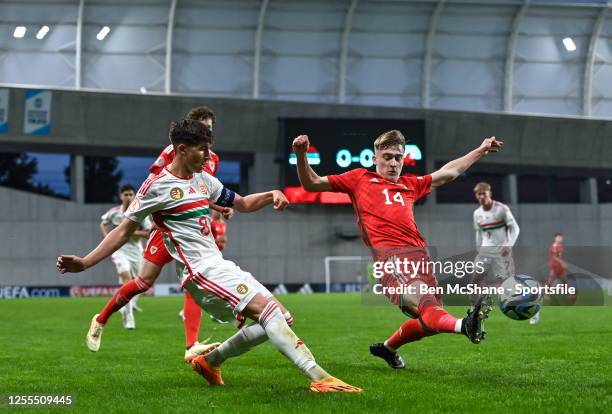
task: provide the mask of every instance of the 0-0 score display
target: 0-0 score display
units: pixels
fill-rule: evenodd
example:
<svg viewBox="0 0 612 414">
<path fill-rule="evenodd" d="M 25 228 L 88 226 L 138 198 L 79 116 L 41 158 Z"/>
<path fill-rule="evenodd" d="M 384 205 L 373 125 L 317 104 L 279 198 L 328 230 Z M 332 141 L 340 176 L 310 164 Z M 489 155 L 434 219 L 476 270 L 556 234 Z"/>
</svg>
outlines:
<svg viewBox="0 0 612 414">
<path fill-rule="evenodd" d="M 420 175 L 425 172 L 424 120 L 346 119 L 280 118 L 280 151 L 283 162 L 281 185 L 287 187 L 300 186 L 295 165 L 297 160 L 296 156 L 291 149 L 291 143 L 296 136 L 303 134 L 309 135 L 310 146 L 307 158 L 309 163 L 319 175 L 341 174 L 354 168 L 363 168 L 374 170 L 374 153 L 373 142 L 381 134 L 387 131 L 395 129 L 399 130 L 406 138 L 404 165 L 402 173 Z"/>
</svg>

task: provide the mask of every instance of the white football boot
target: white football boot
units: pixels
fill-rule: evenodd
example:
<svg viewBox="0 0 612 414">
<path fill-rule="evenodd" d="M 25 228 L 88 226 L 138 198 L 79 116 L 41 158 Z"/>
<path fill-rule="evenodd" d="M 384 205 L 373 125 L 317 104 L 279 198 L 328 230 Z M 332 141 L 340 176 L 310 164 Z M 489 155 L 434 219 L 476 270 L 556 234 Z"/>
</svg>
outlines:
<svg viewBox="0 0 612 414">
<path fill-rule="evenodd" d="M 96 318 L 100 315 L 96 313 L 93 317 L 90 324 L 89 330 L 86 337 L 86 343 L 89 350 L 93 352 L 97 352 L 100 347 L 102 332 L 103 334 L 104 325 L 98 322 L 97 322 Z"/>
<path fill-rule="evenodd" d="M 184 357 L 186 363 L 190 363 L 194 358 L 201 355 L 205 355 L 213 350 L 222 344 L 218 342 L 211 343 L 207 343 L 208 338 L 201 342 L 197 342 L 191 347 L 185 351 L 185 359 Z"/>
</svg>

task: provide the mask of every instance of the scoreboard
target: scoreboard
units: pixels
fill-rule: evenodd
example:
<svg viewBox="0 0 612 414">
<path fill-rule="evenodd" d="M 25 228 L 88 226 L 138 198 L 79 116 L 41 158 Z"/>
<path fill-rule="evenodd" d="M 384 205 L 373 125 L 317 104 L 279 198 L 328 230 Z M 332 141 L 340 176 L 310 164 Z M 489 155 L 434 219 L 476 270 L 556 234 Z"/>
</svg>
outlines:
<svg viewBox="0 0 612 414">
<path fill-rule="evenodd" d="M 320 176 L 343 173 L 355 168 L 364 168 L 374 171 L 373 157 L 374 153 L 373 142 L 381 134 L 390 130 L 396 129 L 402 132 L 406 139 L 404 166 L 401 174 L 421 175 L 425 173 L 425 151 L 424 142 L 425 124 L 423 120 L 366 119 L 280 118 L 280 149 L 282 169 L 281 184 L 292 203 L 350 203 L 348 197 L 332 193 L 323 193 L 319 195 L 305 192 L 300 186 L 296 165 L 297 158 L 290 148 L 294 137 L 303 134 L 308 134 L 311 146 L 307 155 L 309 163 Z"/>
</svg>

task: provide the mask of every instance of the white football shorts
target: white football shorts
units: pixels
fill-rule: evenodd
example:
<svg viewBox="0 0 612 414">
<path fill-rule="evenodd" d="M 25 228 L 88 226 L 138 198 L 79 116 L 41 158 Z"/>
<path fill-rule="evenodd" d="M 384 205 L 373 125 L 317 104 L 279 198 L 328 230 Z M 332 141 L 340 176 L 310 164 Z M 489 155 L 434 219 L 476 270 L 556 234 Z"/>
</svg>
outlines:
<svg viewBox="0 0 612 414">
<path fill-rule="evenodd" d="M 267 298 L 273 297 L 272 293 L 249 273 L 243 270 L 231 261 L 222 259 L 215 261 L 214 265 L 206 266 L 207 274 L 193 270 L 195 275 L 184 286 L 198 305 L 204 309 L 210 316 L 220 322 L 231 322 L 238 326 L 243 322 L 244 318 L 238 316 L 258 292 Z"/>
</svg>

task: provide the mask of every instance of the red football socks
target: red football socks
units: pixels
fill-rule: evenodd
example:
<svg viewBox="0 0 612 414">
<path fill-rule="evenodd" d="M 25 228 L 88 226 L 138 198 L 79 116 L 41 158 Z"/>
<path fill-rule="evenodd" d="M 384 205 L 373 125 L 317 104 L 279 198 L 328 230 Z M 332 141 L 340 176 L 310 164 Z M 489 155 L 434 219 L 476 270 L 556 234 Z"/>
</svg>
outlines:
<svg viewBox="0 0 612 414">
<path fill-rule="evenodd" d="M 385 341 L 385 345 L 392 350 L 396 350 L 406 343 L 417 341 L 422 338 L 444 332 L 449 333 L 459 333 L 461 326 L 461 320 L 453 316 L 444 310 L 436 298 L 432 295 L 425 295 L 421 297 L 418 309 L 420 315 L 419 319 L 412 319 L 404 322 L 398 330 L 390 337 Z"/>
<path fill-rule="evenodd" d="M 435 335 L 437 332 L 426 331 L 418 319 L 410 319 L 402 324 L 400 328 L 389 338 L 385 342 L 385 346 L 389 347 L 396 350 L 406 343 L 417 341 L 424 337 Z"/>
<path fill-rule="evenodd" d="M 201 319 L 202 315 L 202 311 L 198 304 L 193 299 L 190 294 L 186 290 L 183 310 L 184 314 L 184 322 L 183 320 L 184 327 L 186 348 L 188 349 L 198 341 Z"/>
<path fill-rule="evenodd" d="M 432 295 L 422 295 L 418 308 L 420 315 L 420 319 L 424 325 L 424 329 L 438 333 L 440 332 L 455 333 L 457 332 L 456 328 L 461 326 L 459 319 L 446 312 L 435 297 Z"/>
<path fill-rule="evenodd" d="M 96 319 L 100 324 L 106 324 L 111 315 L 116 312 L 128 303 L 130 299 L 139 294 L 147 291 L 152 286 L 139 276 L 124 284 L 107 303 Z"/>
</svg>

